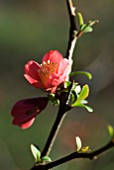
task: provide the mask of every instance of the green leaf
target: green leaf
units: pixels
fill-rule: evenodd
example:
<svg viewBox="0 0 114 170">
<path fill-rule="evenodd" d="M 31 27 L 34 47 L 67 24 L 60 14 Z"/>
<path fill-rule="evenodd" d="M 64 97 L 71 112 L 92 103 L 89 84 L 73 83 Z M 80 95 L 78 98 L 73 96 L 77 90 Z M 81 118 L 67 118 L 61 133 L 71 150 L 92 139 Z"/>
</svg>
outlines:
<svg viewBox="0 0 114 170">
<path fill-rule="evenodd" d="M 87 96 L 88 98 L 89 92 L 89 86 L 88 85 L 84 85 L 82 89 L 80 94 L 79 94 L 77 99 L 72 105 L 72 107 L 78 106 L 80 103 L 80 101 L 84 100 Z"/>
<path fill-rule="evenodd" d="M 58 106 L 60 103 L 59 99 L 57 99 L 55 98 L 52 102 L 53 105 Z"/>
<path fill-rule="evenodd" d="M 40 161 L 41 153 L 37 148 L 35 145 L 31 144 L 30 146 L 31 150 L 36 162 L 39 162 Z"/>
<path fill-rule="evenodd" d="M 100 22 L 97 20 L 93 21 L 89 21 L 87 24 L 83 23 L 80 28 L 80 31 L 83 33 L 88 33 L 93 31 L 93 28 L 92 27 L 94 24 Z"/>
<path fill-rule="evenodd" d="M 46 156 L 45 156 L 40 159 L 44 162 L 51 162 L 52 161 L 50 157 Z"/>
<path fill-rule="evenodd" d="M 83 33 L 84 29 L 88 26 L 87 24 L 83 24 L 84 25 L 81 25 L 80 29 Z"/>
<path fill-rule="evenodd" d="M 89 21 L 88 25 L 91 26 L 92 26 L 97 23 L 99 23 L 99 20 L 95 20 L 93 21 Z"/>
<path fill-rule="evenodd" d="M 64 84 L 64 88 L 68 88 L 71 84 L 71 82 L 69 81 L 65 81 Z"/>
<path fill-rule="evenodd" d="M 75 76 L 79 74 L 81 74 L 85 75 L 88 79 L 92 79 L 92 77 L 91 73 L 90 73 L 86 71 L 75 71 L 77 72 L 72 72 L 71 71 L 70 76 Z"/>
<path fill-rule="evenodd" d="M 84 85 L 79 96 L 77 100 L 78 102 L 82 100 L 83 100 L 88 97 L 89 93 L 89 87 L 86 83 L 86 85 Z"/>
<path fill-rule="evenodd" d="M 93 112 L 93 109 L 92 108 L 88 106 L 83 104 L 84 103 L 78 102 L 77 101 L 71 105 L 73 106 L 71 107 L 80 107 L 84 108 L 89 112 Z"/>
<path fill-rule="evenodd" d="M 58 100 L 55 96 L 55 94 L 50 94 L 48 95 L 49 99 L 53 105 L 59 105 L 60 102 L 59 99 Z"/>
<path fill-rule="evenodd" d="M 90 107 L 86 105 L 85 104 L 89 103 L 84 99 L 88 97 L 89 93 L 89 86 L 88 85 L 84 85 L 82 89 L 80 94 L 78 96 L 77 94 L 77 99 L 75 102 L 73 99 L 74 103 L 70 106 L 75 107 L 81 107 L 86 109 L 87 111 L 92 112 L 93 112 L 93 109 Z M 76 93 L 76 92 L 75 91 L 75 93 Z"/>
<path fill-rule="evenodd" d="M 93 112 L 93 109 L 90 107 L 86 105 L 84 105 L 84 108 L 89 112 Z"/>
<path fill-rule="evenodd" d="M 86 147 L 82 147 L 81 150 L 82 152 L 86 152 L 90 151 L 90 150 L 89 146 L 84 146 Z"/>
<path fill-rule="evenodd" d="M 114 128 L 110 125 L 108 125 L 108 131 L 111 138 L 114 138 Z"/>
<path fill-rule="evenodd" d="M 93 112 L 93 109 L 90 107 L 86 105 L 84 105 L 84 104 L 79 102 L 78 104 L 77 102 L 77 107 L 81 107 L 84 108 L 89 112 Z"/>
<path fill-rule="evenodd" d="M 88 33 L 93 31 L 93 28 L 90 26 L 88 26 L 83 29 L 83 33 Z"/>
<path fill-rule="evenodd" d="M 51 93 L 49 93 L 48 96 L 49 100 L 51 100 L 51 101 L 55 98 L 55 94 Z"/>
<path fill-rule="evenodd" d="M 82 100 L 81 103 L 83 104 L 87 104 L 89 102 L 86 100 Z"/>
<path fill-rule="evenodd" d="M 77 135 L 76 140 L 77 151 L 80 151 L 82 146 L 82 144 L 81 140 Z"/>
<path fill-rule="evenodd" d="M 83 17 L 81 13 L 78 13 L 79 23 L 81 27 L 84 23 Z"/>
</svg>

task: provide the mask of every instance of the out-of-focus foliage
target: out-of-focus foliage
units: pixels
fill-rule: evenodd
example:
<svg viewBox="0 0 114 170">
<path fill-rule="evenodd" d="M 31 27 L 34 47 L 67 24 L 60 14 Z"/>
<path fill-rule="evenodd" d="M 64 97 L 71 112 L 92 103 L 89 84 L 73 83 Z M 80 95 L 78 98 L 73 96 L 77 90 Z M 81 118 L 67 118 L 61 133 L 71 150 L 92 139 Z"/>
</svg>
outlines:
<svg viewBox="0 0 114 170">
<path fill-rule="evenodd" d="M 10 110 L 15 102 L 23 98 L 45 95 L 44 94 L 30 86 L 23 78 L 23 68 L 26 62 L 32 59 L 40 62 L 43 55 L 50 49 L 57 49 L 65 56 L 68 41 L 69 25 L 69 19 L 65 0 L 59 0 L 55 1 L 51 0 L 42 1 L 32 0 L 0 0 L 0 107 L 0 169 L 17 170 L 22 169 L 20 170 L 29 169 L 33 164 L 33 159 L 30 153 L 29 147 L 31 143 L 35 143 L 42 149 L 51 127 L 53 121 L 55 117 L 55 108 L 50 105 L 48 107 L 41 116 L 39 116 L 35 123 L 30 129 L 23 131 L 17 127 L 14 127 L 11 122 Z M 89 145 L 92 150 L 102 146 L 110 139 L 107 130 L 107 124 L 114 126 L 114 87 L 114 47 L 113 49 L 114 41 L 114 0 L 98 0 L 100 1 L 92 0 L 93 1 L 87 0 L 81 1 L 77 0 L 76 2 L 77 10 L 83 14 L 85 22 L 89 20 L 94 20 L 98 19 L 100 23 L 94 26 L 94 30 L 92 33 L 83 35 L 79 40 L 75 50 L 73 67 L 75 71 L 82 70 L 91 72 L 94 78 L 90 81 L 86 77 L 78 75 L 75 77 L 76 81 L 80 81 L 81 84 L 89 83 L 91 88 L 90 91 L 89 104 L 94 108 L 94 112 L 90 114 L 84 109 L 77 108 L 71 111 L 71 114 L 66 118 L 58 137 L 57 141 L 54 146 L 53 152 L 51 154 L 52 159 L 58 158 L 65 154 L 65 155 L 75 149 L 74 137 L 79 135 L 85 146 Z M 114 150 L 111 150 L 98 159 L 93 161 L 85 160 L 76 160 L 55 169 L 75 169 L 75 167 L 79 170 L 112 170 L 114 167 Z"/>
</svg>

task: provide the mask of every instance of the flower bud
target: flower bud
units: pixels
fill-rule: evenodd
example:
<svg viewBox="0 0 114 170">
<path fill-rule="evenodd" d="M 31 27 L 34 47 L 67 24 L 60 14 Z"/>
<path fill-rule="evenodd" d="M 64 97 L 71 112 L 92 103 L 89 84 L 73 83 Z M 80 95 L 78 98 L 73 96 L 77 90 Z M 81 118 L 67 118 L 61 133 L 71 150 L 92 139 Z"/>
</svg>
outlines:
<svg viewBox="0 0 114 170">
<path fill-rule="evenodd" d="M 11 111 L 11 114 L 14 118 L 12 122 L 15 125 L 19 126 L 23 129 L 25 129 L 29 127 L 33 124 L 34 121 L 36 116 L 44 109 L 45 109 L 46 106 L 48 102 L 48 98 L 46 97 L 37 97 L 39 98 L 34 98 L 24 99 L 19 101 L 15 103 Z"/>
</svg>

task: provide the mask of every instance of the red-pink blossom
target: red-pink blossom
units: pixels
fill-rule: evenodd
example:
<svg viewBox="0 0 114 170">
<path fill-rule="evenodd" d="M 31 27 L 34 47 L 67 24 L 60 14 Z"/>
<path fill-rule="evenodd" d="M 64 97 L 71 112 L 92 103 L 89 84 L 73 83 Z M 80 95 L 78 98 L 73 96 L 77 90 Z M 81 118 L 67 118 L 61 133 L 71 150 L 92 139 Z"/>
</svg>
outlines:
<svg viewBox="0 0 114 170">
<path fill-rule="evenodd" d="M 54 93 L 57 88 L 58 85 L 67 80 L 68 80 L 69 73 L 70 69 L 70 65 L 68 59 L 64 58 L 63 57 L 57 50 L 52 50 L 48 52 L 47 52 L 44 56 L 42 60 L 42 64 L 38 64 L 38 63 L 32 60 L 28 62 L 25 66 L 25 72 L 24 76 L 28 82 L 32 85 L 37 88 L 43 89 L 47 91 L 51 91 L 51 93 Z"/>
<path fill-rule="evenodd" d="M 34 121 L 36 116 L 45 108 L 48 102 L 48 98 L 46 97 L 37 97 L 39 98 L 34 98 L 24 99 L 17 102 L 16 102 L 11 111 L 11 114 L 14 118 L 12 122 L 15 125 L 19 126 L 23 129 L 25 129 L 29 127 L 33 124 Z"/>
</svg>

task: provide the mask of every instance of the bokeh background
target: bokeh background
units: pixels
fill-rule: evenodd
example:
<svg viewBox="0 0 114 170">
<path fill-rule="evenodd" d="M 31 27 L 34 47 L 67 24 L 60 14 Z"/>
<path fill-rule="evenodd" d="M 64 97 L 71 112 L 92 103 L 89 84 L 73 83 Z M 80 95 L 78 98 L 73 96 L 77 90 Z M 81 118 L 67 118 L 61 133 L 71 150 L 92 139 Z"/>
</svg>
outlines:
<svg viewBox="0 0 114 170">
<path fill-rule="evenodd" d="M 44 96 L 45 94 L 39 90 L 30 86 L 23 77 L 23 70 L 25 63 L 31 59 L 40 62 L 43 55 L 51 49 L 57 49 L 65 56 L 68 41 L 69 25 L 69 19 L 65 0 L 59 0 L 55 1 L 51 0 L 44 0 L 40 1 L 34 0 L 0 0 L 0 169 L 7 170 L 23 170 L 30 169 L 34 162 L 34 160 L 30 151 L 30 143 L 37 144 L 42 149 L 48 136 L 50 130 L 57 113 L 57 108 L 55 109 L 50 103 L 42 114 L 38 116 L 33 126 L 26 130 L 22 130 L 18 127 L 12 125 L 12 118 L 10 114 L 11 109 L 14 103 L 20 99 L 38 96 Z M 98 0 L 100 1 L 92 0 L 76 0 L 77 10 L 82 12 L 86 21 L 93 19 L 97 19 L 101 22 L 94 27 L 94 32 L 87 34 L 80 38 L 76 46 L 76 49 L 74 55 L 74 61 L 73 70 L 81 70 L 90 71 L 93 75 L 93 79 L 90 81 L 83 76 L 77 76 L 75 79 L 80 82 L 80 84 L 88 83 L 91 89 L 91 93 L 89 99 L 89 104 L 94 108 L 94 112 L 90 114 L 86 110 L 78 108 L 71 111 L 66 118 L 53 148 L 51 155 L 52 159 L 57 159 L 75 150 L 75 136 L 79 136 L 82 140 L 84 146 L 89 145 L 92 150 L 95 150 L 104 145 L 109 141 L 109 137 L 107 129 L 107 125 L 110 124 L 114 127 L 114 55 L 114 0 Z M 101 156 L 96 160 L 85 160 L 81 159 L 72 161 L 66 164 L 65 164 L 53 169 L 74 170 L 74 169 L 81 170 L 112 170 L 114 167 L 114 150 L 112 149 Z"/>
</svg>

